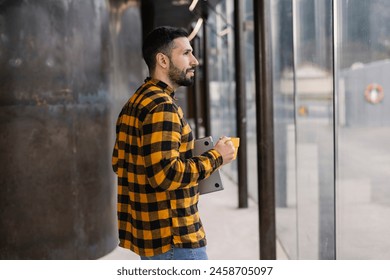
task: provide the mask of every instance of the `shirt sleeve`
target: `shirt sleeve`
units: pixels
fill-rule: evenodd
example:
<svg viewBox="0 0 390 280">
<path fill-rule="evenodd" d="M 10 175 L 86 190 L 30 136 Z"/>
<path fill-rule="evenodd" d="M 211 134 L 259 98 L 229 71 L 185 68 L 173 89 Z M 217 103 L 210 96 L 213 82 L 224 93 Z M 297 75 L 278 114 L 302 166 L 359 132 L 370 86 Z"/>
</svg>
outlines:
<svg viewBox="0 0 390 280">
<path fill-rule="evenodd" d="M 181 159 L 179 150 L 181 143 L 181 132 L 182 128 L 180 118 L 176 107 L 170 103 L 163 103 L 155 107 L 152 112 L 148 113 L 143 121 L 141 142 L 142 146 L 142 154 L 144 159 L 146 174 L 150 185 L 155 188 L 159 187 L 165 190 L 172 190 L 180 188 L 192 187 L 198 183 L 198 180 L 206 178 L 211 175 L 211 173 L 222 165 L 222 156 L 215 150 L 211 150 L 199 156 L 193 157 L 189 159 Z"/>
</svg>

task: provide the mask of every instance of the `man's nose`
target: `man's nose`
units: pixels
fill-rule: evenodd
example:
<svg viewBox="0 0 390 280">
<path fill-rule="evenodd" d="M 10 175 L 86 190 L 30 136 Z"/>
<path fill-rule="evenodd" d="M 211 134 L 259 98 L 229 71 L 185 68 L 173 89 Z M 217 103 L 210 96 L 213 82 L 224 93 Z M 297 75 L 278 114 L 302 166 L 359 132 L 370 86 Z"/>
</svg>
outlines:
<svg viewBox="0 0 390 280">
<path fill-rule="evenodd" d="M 200 65 L 199 64 L 199 63 L 195 56 L 193 54 L 192 57 L 193 58 L 191 64 L 193 67 Z"/>
</svg>

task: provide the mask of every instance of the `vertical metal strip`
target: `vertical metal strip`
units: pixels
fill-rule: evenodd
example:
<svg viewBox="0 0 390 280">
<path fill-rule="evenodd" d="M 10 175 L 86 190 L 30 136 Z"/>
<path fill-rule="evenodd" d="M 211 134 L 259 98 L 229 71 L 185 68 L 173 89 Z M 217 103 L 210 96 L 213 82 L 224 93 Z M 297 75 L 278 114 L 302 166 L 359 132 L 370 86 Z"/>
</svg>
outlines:
<svg viewBox="0 0 390 280">
<path fill-rule="evenodd" d="M 205 129 L 205 135 L 210 137 L 211 133 L 210 112 L 210 103 L 209 80 L 209 64 L 208 66 L 209 56 L 208 36 L 207 27 L 207 21 L 208 20 L 204 19 L 203 30 L 203 85 L 203 94 L 204 110 L 203 121 Z"/>
<path fill-rule="evenodd" d="M 245 45 L 244 47 L 245 40 L 243 34 L 243 6 L 244 2 L 239 0 L 234 0 L 234 28 L 235 62 L 236 106 L 236 119 L 237 135 L 240 139 L 240 146 L 237 158 L 238 170 L 238 188 L 239 208 L 248 208 L 248 197 L 247 174 L 247 139 L 246 135 L 247 131 L 246 106 L 245 70 Z"/>
<path fill-rule="evenodd" d="M 339 96 L 338 87 L 338 77 L 339 73 L 338 54 L 338 35 L 339 37 L 338 29 L 339 25 L 338 18 L 339 18 L 338 1 L 332 0 L 332 32 L 333 60 L 333 93 L 334 91 L 333 100 L 333 114 L 334 144 L 334 205 L 334 258 L 337 259 L 337 198 L 338 159 L 338 130 L 338 116 L 337 112 L 338 106 L 338 94 Z"/>
<path fill-rule="evenodd" d="M 274 146 L 273 99 L 272 76 L 271 35 L 270 24 L 271 25 L 269 0 L 253 0 L 254 11 L 255 59 L 256 109 L 257 146 L 258 168 L 258 191 L 259 213 L 260 245 L 260 259 L 276 259 L 276 236 L 275 213 L 275 189 L 274 166 Z"/>
<path fill-rule="evenodd" d="M 298 167 L 299 163 L 298 158 L 298 135 L 297 110 L 298 100 L 296 80 L 297 66 L 297 54 L 298 56 L 297 43 L 298 30 L 297 26 L 298 14 L 297 0 L 292 0 L 292 8 L 293 14 L 292 18 L 293 30 L 293 91 L 294 99 L 293 97 L 294 103 L 294 130 L 295 140 L 294 138 L 295 144 L 295 175 L 296 173 L 295 179 L 296 191 L 297 211 L 296 224 L 297 232 L 296 236 L 297 240 L 296 239 L 297 249 L 297 259 L 299 259 L 299 206 L 298 195 L 299 191 L 298 176 Z"/>
<path fill-rule="evenodd" d="M 200 82 L 199 75 L 195 75 L 193 96 L 194 104 L 193 103 L 194 108 L 194 112 L 195 138 L 200 138 L 200 128 L 199 117 L 200 119 L 199 113 L 200 103 L 199 99 L 201 91 L 200 88 Z M 197 35 L 193 40 L 193 44 L 194 54 L 196 58 L 200 57 L 200 39 Z"/>
</svg>

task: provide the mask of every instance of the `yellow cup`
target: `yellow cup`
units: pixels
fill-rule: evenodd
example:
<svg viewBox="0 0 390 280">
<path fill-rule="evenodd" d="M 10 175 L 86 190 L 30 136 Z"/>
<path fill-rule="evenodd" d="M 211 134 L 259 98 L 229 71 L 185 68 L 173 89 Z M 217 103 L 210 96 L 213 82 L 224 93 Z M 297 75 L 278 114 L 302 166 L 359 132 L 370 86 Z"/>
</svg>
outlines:
<svg viewBox="0 0 390 280">
<path fill-rule="evenodd" d="M 232 140 L 233 145 L 235 148 L 234 159 L 236 159 L 238 148 L 240 144 L 240 138 L 236 137 L 230 137 L 231 142 Z"/>
</svg>

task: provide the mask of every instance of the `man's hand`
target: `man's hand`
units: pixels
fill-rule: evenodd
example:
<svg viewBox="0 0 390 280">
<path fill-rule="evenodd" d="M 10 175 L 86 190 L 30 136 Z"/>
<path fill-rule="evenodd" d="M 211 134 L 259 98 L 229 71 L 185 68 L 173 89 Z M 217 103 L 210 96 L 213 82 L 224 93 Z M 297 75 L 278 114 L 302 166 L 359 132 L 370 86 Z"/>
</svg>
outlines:
<svg viewBox="0 0 390 280">
<path fill-rule="evenodd" d="M 222 155 L 223 161 L 223 165 L 230 163 L 234 158 L 235 148 L 233 145 L 233 144 L 229 137 L 224 136 L 219 139 L 219 141 L 215 144 L 214 149 L 217 151 Z"/>
</svg>

